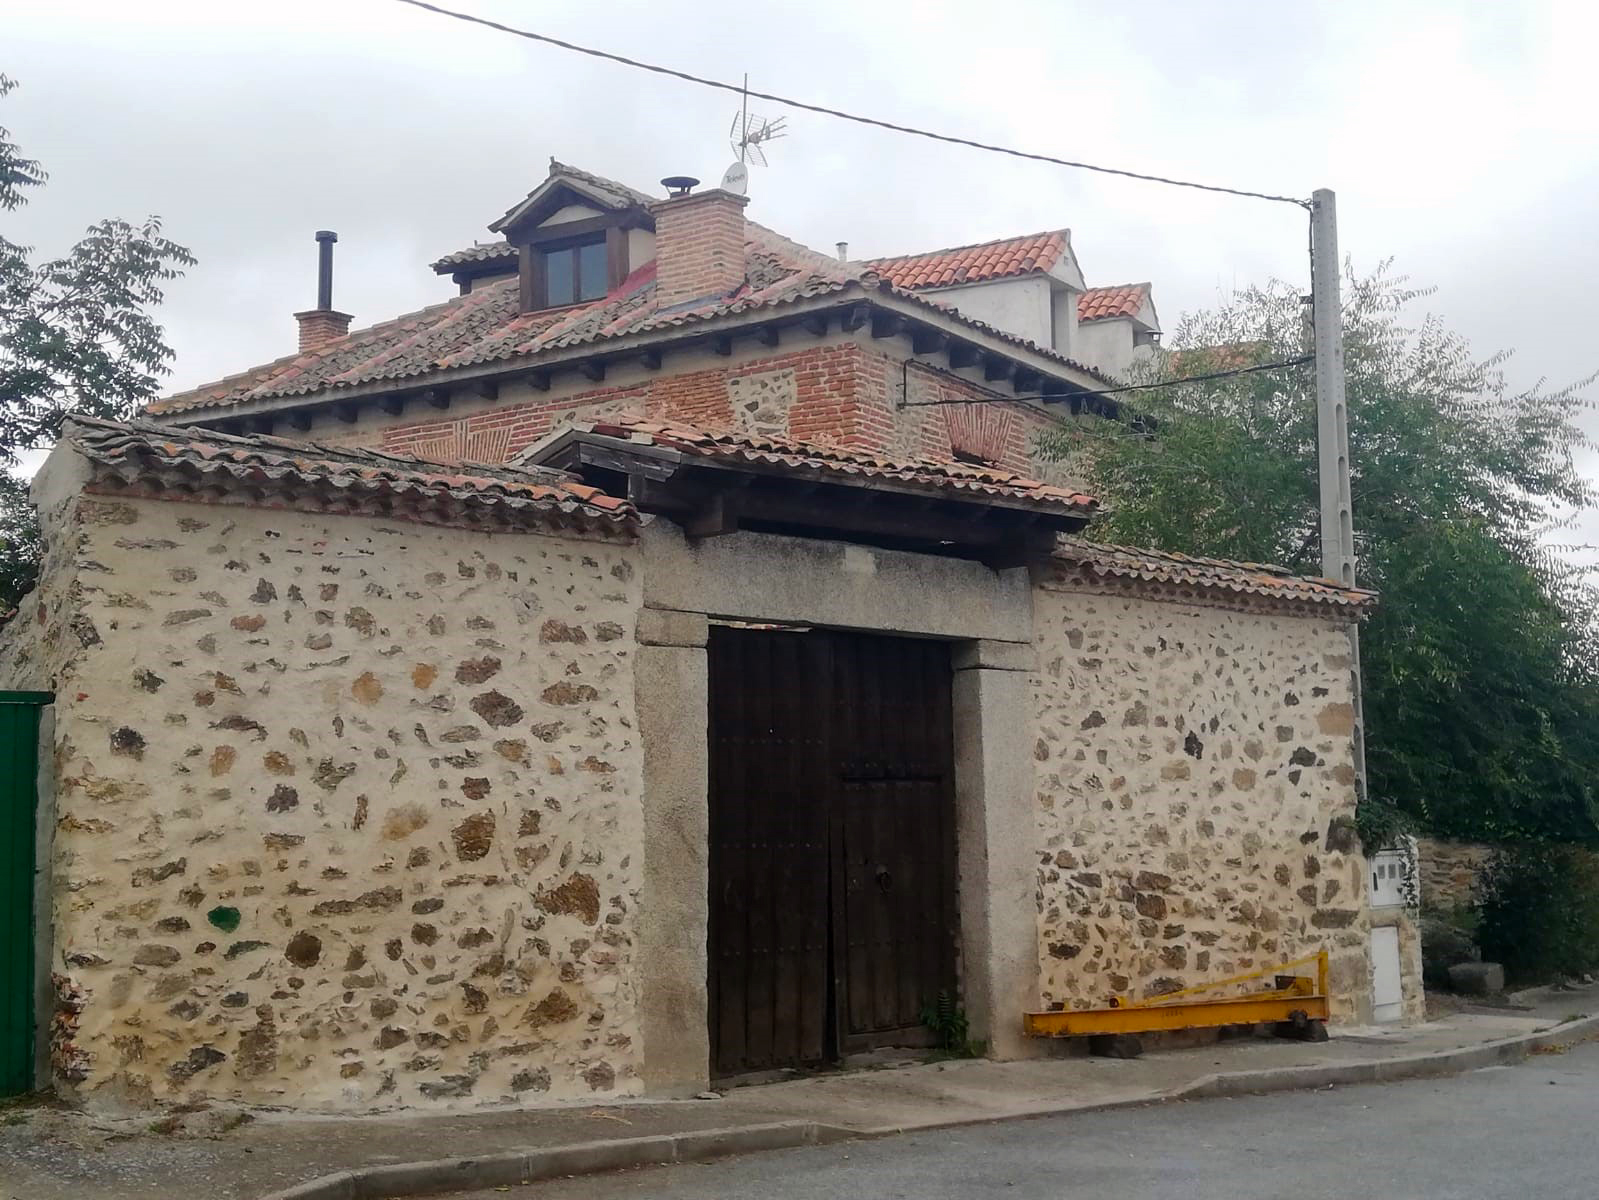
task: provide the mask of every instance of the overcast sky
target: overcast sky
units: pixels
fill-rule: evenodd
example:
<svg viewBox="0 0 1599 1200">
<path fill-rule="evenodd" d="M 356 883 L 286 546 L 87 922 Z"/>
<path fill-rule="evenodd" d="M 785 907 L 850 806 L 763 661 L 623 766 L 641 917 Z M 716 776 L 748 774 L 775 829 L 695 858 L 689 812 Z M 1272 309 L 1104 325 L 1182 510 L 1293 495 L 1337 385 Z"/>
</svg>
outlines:
<svg viewBox="0 0 1599 1200">
<path fill-rule="evenodd" d="M 1589 3 L 1079 3 L 1056 0 L 587 1 L 445 0 L 450 6 L 696 72 L 861 112 L 1067 157 L 1299 196 L 1324 185 L 1338 192 L 1342 248 L 1362 271 L 1389 257 L 1415 282 L 1438 288 L 1428 303 L 1481 352 L 1514 349 L 1513 380 L 1566 382 L 1599 368 L 1594 281 L 1599 280 L 1599 112 L 1592 95 L 1599 16 Z M 0 18 L 0 68 L 23 85 L 0 105 L 0 120 L 52 176 L 25 211 L 5 216 L 8 236 L 56 253 L 98 217 L 161 214 L 170 237 L 194 249 L 200 264 L 170 290 L 162 315 L 177 353 L 173 388 L 201 383 L 292 350 L 292 312 L 315 304 L 314 229 L 339 231 L 335 304 L 364 324 L 446 298 L 454 289 L 425 264 L 488 233 L 484 227 L 543 178 L 550 155 L 649 190 L 668 173 L 720 178 L 735 98 L 437 17 L 389 0 L 264 0 L 258 3 L 7 0 Z M 795 112 L 768 168 L 753 170 L 749 216 L 819 249 L 847 239 L 855 257 L 887 255 L 1067 225 L 1090 285 L 1151 279 L 1164 324 L 1239 284 L 1307 275 L 1304 217 L 1291 207 L 1189 192 L 1021 162 Z"/>
</svg>

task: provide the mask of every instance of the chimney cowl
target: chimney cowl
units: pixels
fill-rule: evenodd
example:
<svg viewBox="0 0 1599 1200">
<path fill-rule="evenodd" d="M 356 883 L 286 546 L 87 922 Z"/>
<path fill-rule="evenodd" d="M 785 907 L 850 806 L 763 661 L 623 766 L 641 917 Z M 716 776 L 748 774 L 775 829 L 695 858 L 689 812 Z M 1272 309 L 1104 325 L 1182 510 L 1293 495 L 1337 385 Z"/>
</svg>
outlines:
<svg viewBox="0 0 1599 1200">
<path fill-rule="evenodd" d="M 337 233 L 330 230 L 318 230 L 315 234 L 318 250 L 317 308 L 294 314 L 298 327 L 298 348 L 300 353 L 311 352 L 347 335 L 352 315 L 334 310 L 332 306 L 332 261 L 333 245 L 338 239 Z"/>
<path fill-rule="evenodd" d="M 700 182 L 697 178 L 684 175 L 676 175 L 663 178 L 660 182 L 662 186 L 666 188 L 670 198 L 677 198 L 689 195 Z"/>
</svg>

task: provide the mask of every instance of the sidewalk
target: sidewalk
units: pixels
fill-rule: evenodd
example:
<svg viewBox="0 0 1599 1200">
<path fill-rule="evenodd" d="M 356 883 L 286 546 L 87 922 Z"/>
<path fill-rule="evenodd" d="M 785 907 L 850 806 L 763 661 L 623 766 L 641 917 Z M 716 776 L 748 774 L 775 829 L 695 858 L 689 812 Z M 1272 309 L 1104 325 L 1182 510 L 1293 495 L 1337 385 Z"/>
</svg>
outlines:
<svg viewBox="0 0 1599 1200">
<path fill-rule="evenodd" d="M 1599 988 L 1537 997 L 1529 1011 L 1462 1010 L 1423 1025 L 1342 1030 L 1323 1045 L 1250 1038 L 1183 1050 L 1154 1050 L 1136 1061 L 1067 1056 L 1012 1063 L 961 1061 L 886 1067 L 732 1090 L 723 1099 L 624 1103 L 447 1115 L 309 1118 L 267 1113 L 212 1137 L 152 1132 L 149 1121 L 114 1121 L 44 1108 L 0 1110 L 0 1200 L 139 1200 L 183 1194 L 218 1200 L 255 1200 L 331 1174 L 387 1168 L 362 1184 L 345 1175 L 342 1188 L 307 1189 L 306 1195 L 372 1196 L 418 1194 L 427 1173 L 400 1166 L 424 1160 L 485 1159 L 474 1166 L 436 1162 L 431 1172 L 468 1187 L 526 1178 L 529 1159 L 546 1161 L 534 1174 L 568 1174 L 610 1165 L 691 1158 L 827 1139 L 1175 1099 L 1468 1069 L 1483 1062 L 1413 1057 L 1482 1046 L 1495 1060 L 1529 1053 L 1528 1035 L 1545 1034 L 1536 1043 L 1571 1041 L 1599 1033 L 1599 1018 L 1557 1026 L 1599 1007 Z M 189 1126 L 226 1125 L 225 1113 L 185 1118 Z M 537 1152 L 557 1147 L 576 1147 L 557 1160 Z"/>
</svg>

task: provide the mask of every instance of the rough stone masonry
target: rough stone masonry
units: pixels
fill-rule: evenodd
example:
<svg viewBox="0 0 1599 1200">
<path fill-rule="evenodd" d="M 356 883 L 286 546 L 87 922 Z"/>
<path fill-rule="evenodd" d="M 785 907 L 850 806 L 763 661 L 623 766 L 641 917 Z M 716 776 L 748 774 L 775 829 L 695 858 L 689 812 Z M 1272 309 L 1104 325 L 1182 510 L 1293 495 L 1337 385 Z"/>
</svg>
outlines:
<svg viewBox="0 0 1599 1200">
<path fill-rule="evenodd" d="M 325 1111 L 547 1102 L 641 1093 L 652 1066 L 682 1049 L 644 1042 L 662 1003 L 676 1006 L 666 1028 L 704 1028 L 705 928 L 677 912 L 703 903 L 705 876 L 673 876 L 671 895 L 644 893 L 647 818 L 674 862 L 703 864 L 704 779 L 691 787 L 692 746 L 652 744 L 660 776 L 648 793 L 636 688 L 662 676 L 635 670 L 645 598 L 699 624 L 716 615 L 939 637 L 953 648 L 1001 647 L 1017 687 L 978 687 L 963 803 L 960 855 L 992 868 L 961 904 L 1001 979 L 993 1021 L 1020 1022 L 1023 1005 L 1099 1006 L 1114 994 L 1153 996 L 1330 948 L 1336 1017 L 1370 1016 L 1369 905 L 1352 819 L 1354 800 L 1347 625 L 1365 600 L 1249 569 L 1067 544 L 1031 567 L 998 572 L 944 557 L 743 532 L 702 545 L 637 525 L 634 511 L 561 477 L 303 451 L 291 443 L 196 437 L 103 425 L 70 435 L 35 484 L 48 551 L 39 585 L 0 637 L 0 684 L 56 691 L 50 896 L 54 1079 L 87 1102 L 141 1108 L 213 1098 Z M 683 970 L 668 999 L 642 966 L 651 953 Z M 686 741 L 707 737 L 702 697 L 672 728 Z M 677 649 L 685 681 L 704 671 L 704 636 Z"/>
<path fill-rule="evenodd" d="M 1154 996 L 1329 949 L 1335 1017 L 1357 1018 L 1368 998 L 1368 907 L 1363 858 L 1352 825 L 1354 803 L 1348 639 L 1339 625 L 1311 616 L 1239 612 L 1123 596 L 1086 594 L 1048 581 L 1035 594 L 1035 629 L 1041 668 L 1036 695 L 1041 979 L 1044 1001 L 1077 1008 L 1103 1006 L 1111 995 Z"/>
<path fill-rule="evenodd" d="M 631 713 L 635 572 L 630 547 L 527 534 L 495 536 L 393 521 L 80 495 L 47 516 L 53 549 L 41 591 L 28 601 L 29 634 L 9 641 L 2 666 L 8 681 L 56 680 L 58 807 L 53 856 L 55 957 L 63 1006 L 56 1028 L 55 1069 L 82 1093 L 139 1106 L 205 1095 L 318 1109 L 400 1103 L 628 1094 L 639 1089 L 633 960 L 638 881 L 640 757 Z"/>
</svg>

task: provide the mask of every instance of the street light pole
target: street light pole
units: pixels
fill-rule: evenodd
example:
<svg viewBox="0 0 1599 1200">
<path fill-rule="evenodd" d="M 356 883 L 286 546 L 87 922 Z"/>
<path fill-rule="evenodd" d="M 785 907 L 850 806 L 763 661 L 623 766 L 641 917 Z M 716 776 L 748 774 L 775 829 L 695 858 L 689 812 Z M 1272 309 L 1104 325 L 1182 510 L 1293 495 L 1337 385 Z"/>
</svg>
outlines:
<svg viewBox="0 0 1599 1200">
<path fill-rule="evenodd" d="M 1340 284 L 1340 263 L 1337 245 L 1335 194 L 1329 189 L 1314 191 L 1311 210 L 1312 304 L 1318 433 L 1322 574 L 1346 587 L 1355 586 L 1355 548 L 1353 532 Z M 1366 799 L 1366 773 L 1358 627 L 1351 624 L 1349 632 L 1354 718 L 1354 761 L 1357 801 Z"/>
</svg>

